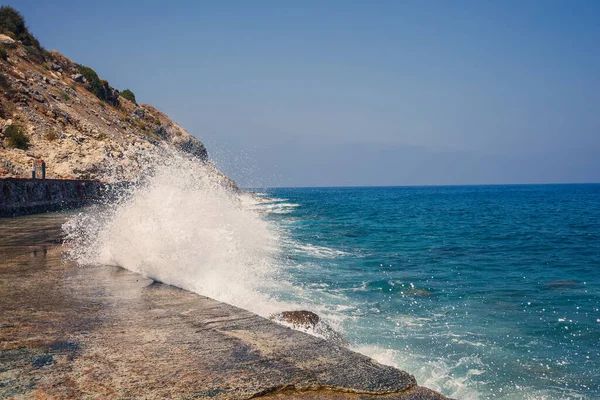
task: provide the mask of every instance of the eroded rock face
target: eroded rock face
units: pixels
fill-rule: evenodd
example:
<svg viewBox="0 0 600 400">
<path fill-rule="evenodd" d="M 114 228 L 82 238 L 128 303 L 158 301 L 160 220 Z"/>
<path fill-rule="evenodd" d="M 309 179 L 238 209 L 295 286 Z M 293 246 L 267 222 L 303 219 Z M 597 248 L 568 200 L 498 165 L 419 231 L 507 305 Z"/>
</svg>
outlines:
<svg viewBox="0 0 600 400">
<path fill-rule="evenodd" d="M 32 161 L 42 158 L 47 164 L 47 178 L 74 179 L 109 179 L 107 171 L 118 175 L 118 180 L 127 180 L 139 174 L 143 161 L 143 155 L 155 149 L 168 148 L 181 150 L 203 161 L 208 161 L 208 154 L 203 144 L 164 114 L 150 105 L 138 105 L 118 95 L 118 91 L 102 80 L 102 85 L 108 95 L 107 101 L 103 101 L 90 91 L 89 84 L 80 72 L 77 64 L 56 51 L 44 55 L 45 60 L 35 58 L 18 42 L 5 48 L 9 56 L 7 60 L 0 60 L 0 177 L 30 177 Z M 19 124 L 30 141 L 26 150 L 11 147 L 4 133 L 11 124 Z"/>
<path fill-rule="evenodd" d="M 322 337 L 331 342 L 343 346 L 348 346 L 349 344 L 346 339 L 327 324 L 314 312 L 303 310 L 297 311 L 286 311 L 276 314 L 271 315 L 270 318 L 271 319 L 289 326 L 296 329 Z"/>
</svg>

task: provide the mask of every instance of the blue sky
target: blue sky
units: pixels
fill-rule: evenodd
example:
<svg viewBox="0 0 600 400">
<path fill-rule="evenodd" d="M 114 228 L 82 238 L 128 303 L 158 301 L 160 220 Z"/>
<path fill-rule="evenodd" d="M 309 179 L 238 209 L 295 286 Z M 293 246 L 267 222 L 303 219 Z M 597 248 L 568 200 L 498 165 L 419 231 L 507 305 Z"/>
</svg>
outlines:
<svg viewBox="0 0 600 400">
<path fill-rule="evenodd" d="M 258 1 L 105 1 L 99 2 L 22 0 L 10 4 L 19 9 L 42 44 L 92 68 L 118 89 L 131 88 L 140 102 L 156 105 L 202 141 L 223 169 L 245 186 L 326 186 L 600 182 L 600 2 L 596 1 Z"/>
</svg>

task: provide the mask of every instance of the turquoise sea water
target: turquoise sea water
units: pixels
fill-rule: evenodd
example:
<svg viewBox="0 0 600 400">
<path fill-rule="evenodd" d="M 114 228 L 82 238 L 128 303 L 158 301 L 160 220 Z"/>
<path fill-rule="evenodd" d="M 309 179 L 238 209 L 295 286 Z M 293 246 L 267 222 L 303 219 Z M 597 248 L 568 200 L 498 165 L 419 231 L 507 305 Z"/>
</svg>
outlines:
<svg viewBox="0 0 600 400">
<path fill-rule="evenodd" d="M 263 191 L 271 200 L 267 218 L 285 232 L 284 249 L 280 260 L 285 278 L 294 285 L 268 294 L 280 300 L 300 303 L 317 311 L 352 342 L 355 349 L 413 373 L 421 384 L 461 399 L 525 399 L 600 398 L 600 185 L 527 185 L 519 186 L 418 187 L 279 189 Z"/>
</svg>

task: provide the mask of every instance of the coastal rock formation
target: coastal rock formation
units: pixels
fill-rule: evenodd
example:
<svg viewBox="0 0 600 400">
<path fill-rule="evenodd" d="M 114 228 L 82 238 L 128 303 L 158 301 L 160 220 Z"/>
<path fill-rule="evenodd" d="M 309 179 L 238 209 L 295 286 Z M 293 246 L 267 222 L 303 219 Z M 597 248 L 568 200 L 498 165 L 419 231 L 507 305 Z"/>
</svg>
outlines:
<svg viewBox="0 0 600 400">
<path fill-rule="evenodd" d="M 280 321 L 288 323 L 296 327 L 307 329 L 314 329 L 321 320 L 319 316 L 315 313 L 310 311 L 301 310 L 299 311 L 285 311 L 275 315 L 271 316 L 271 319 L 276 319 Z"/>
<path fill-rule="evenodd" d="M 23 40 L 29 40 L 28 44 L 19 39 L 18 34 L 7 31 L 7 27 L 0 26 L 0 31 L 6 32 L 0 38 L 0 177 L 30 177 L 32 162 L 42 158 L 47 164 L 47 178 L 74 179 L 98 179 L 129 180 L 137 175 L 141 167 L 141 157 L 154 149 L 165 148 L 178 149 L 208 163 L 207 151 L 203 144 L 164 114 L 150 105 L 139 104 L 124 97 L 106 81 L 101 79 L 92 69 L 78 64 L 56 51 L 45 51 L 27 30 Z M 235 183 L 223 175 L 225 183 L 235 188 Z"/>
<path fill-rule="evenodd" d="M 327 324 L 314 312 L 303 310 L 298 311 L 286 311 L 271 315 L 270 318 L 271 319 L 298 330 L 314 334 L 318 336 L 322 337 L 331 342 L 342 346 L 346 346 L 349 344 L 346 339 Z"/>
</svg>

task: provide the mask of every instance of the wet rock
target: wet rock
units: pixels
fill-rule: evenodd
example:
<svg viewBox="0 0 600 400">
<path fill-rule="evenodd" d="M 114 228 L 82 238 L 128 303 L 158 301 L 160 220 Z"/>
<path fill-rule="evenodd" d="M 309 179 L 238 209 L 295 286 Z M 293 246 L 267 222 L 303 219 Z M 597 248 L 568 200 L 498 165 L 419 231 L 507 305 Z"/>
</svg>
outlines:
<svg viewBox="0 0 600 400">
<path fill-rule="evenodd" d="M 343 346 L 348 346 L 349 344 L 346 339 L 327 324 L 314 312 L 303 310 L 297 311 L 286 311 L 276 314 L 271 315 L 270 318 L 271 319 L 290 326 L 295 329 L 311 333 L 324 338 L 333 343 Z"/>
<path fill-rule="evenodd" d="M 301 310 L 299 311 L 285 311 L 281 313 L 273 315 L 271 319 L 276 319 L 290 324 L 295 327 L 310 328 L 314 328 L 321 320 L 319 316 L 315 313 L 310 311 Z"/>
<path fill-rule="evenodd" d="M 208 160 L 208 154 L 206 149 L 204 145 L 200 142 L 196 140 L 190 138 L 174 143 L 176 147 L 183 151 L 195 156 L 202 160 Z"/>
</svg>

